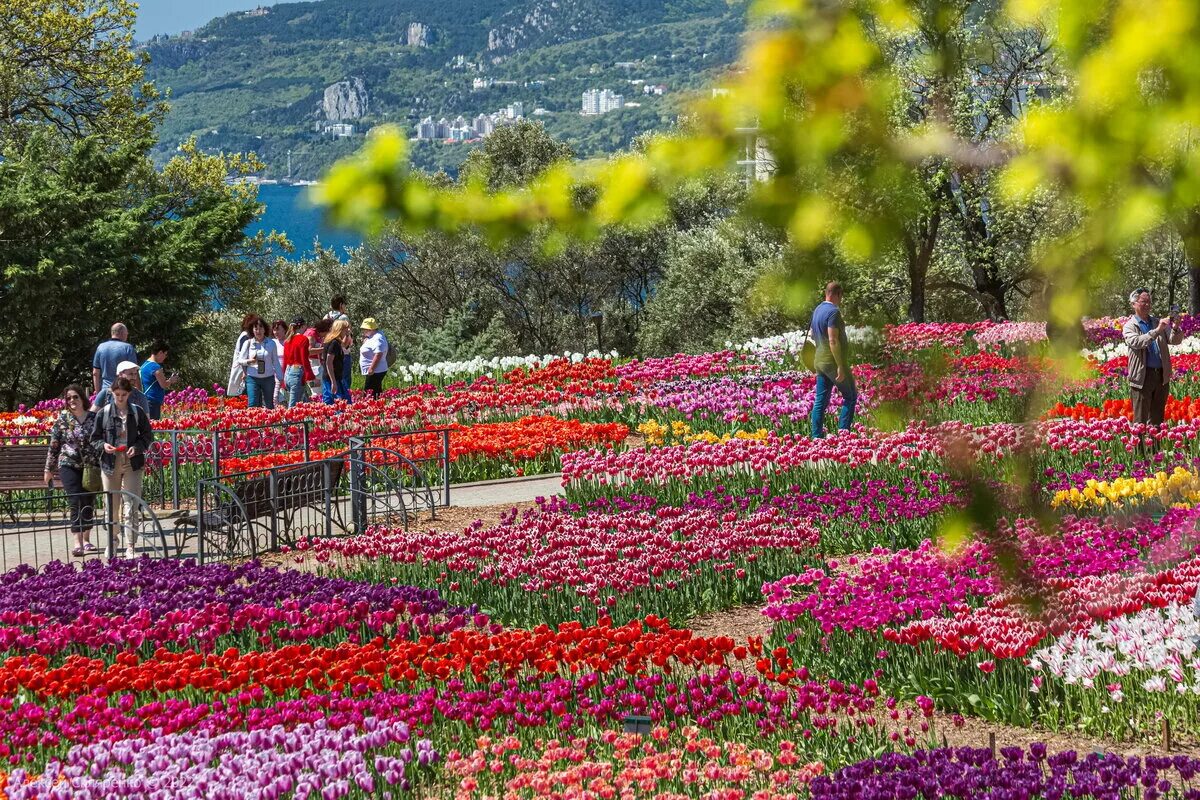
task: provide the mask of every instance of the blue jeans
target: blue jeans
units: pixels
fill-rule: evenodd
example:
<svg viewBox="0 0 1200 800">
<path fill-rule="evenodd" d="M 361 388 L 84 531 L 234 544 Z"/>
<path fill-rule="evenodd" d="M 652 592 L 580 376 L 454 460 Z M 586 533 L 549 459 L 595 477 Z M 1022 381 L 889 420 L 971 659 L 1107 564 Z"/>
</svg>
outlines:
<svg viewBox="0 0 1200 800">
<path fill-rule="evenodd" d="M 289 366 L 285 372 L 285 385 L 287 389 L 287 404 L 288 408 L 293 407 L 307 398 L 308 388 L 304 380 L 304 372 L 302 366 Z"/>
<path fill-rule="evenodd" d="M 346 401 L 350 403 L 350 390 L 352 378 L 353 354 L 347 353 L 344 357 L 344 365 L 343 376 L 340 387 Z"/>
<path fill-rule="evenodd" d="M 857 397 L 856 387 L 852 376 L 840 383 L 818 370 L 813 405 L 811 413 L 811 430 L 813 438 L 822 438 L 824 434 L 824 424 L 825 414 L 830 401 L 833 387 L 837 387 L 842 398 L 842 405 L 839 413 L 838 426 L 839 430 L 849 430 L 853 420 Z"/>
<path fill-rule="evenodd" d="M 248 376 L 246 378 L 247 406 L 251 408 L 262 407 L 269 409 L 274 409 L 274 400 L 275 380 L 273 376 L 261 377 Z"/>
<path fill-rule="evenodd" d="M 149 415 L 150 419 L 155 420 L 161 419 L 161 412 L 164 400 L 160 399 L 156 399 L 148 397 L 147 399 L 149 410 Z"/>
<path fill-rule="evenodd" d="M 348 379 L 344 378 L 335 385 L 328 375 L 322 378 L 322 399 L 325 404 L 332 405 L 338 399 L 343 400 L 347 403 L 351 403 L 351 399 L 348 386 Z"/>
</svg>

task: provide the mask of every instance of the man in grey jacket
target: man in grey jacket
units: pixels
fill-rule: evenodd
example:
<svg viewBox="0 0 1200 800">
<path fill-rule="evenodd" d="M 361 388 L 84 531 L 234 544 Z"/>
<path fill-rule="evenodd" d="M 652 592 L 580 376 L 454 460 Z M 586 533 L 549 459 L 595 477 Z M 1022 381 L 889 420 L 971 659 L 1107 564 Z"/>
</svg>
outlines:
<svg viewBox="0 0 1200 800">
<path fill-rule="evenodd" d="M 1129 350 L 1128 377 L 1131 389 L 1134 422 L 1158 425 L 1163 422 L 1171 375 L 1169 345 L 1182 342 L 1183 332 L 1174 325 L 1170 317 L 1156 318 L 1150 314 L 1151 294 L 1146 288 L 1137 288 L 1130 295 L 1133 313 L 1124 325 L 1123 338 Z"/>
</svg>

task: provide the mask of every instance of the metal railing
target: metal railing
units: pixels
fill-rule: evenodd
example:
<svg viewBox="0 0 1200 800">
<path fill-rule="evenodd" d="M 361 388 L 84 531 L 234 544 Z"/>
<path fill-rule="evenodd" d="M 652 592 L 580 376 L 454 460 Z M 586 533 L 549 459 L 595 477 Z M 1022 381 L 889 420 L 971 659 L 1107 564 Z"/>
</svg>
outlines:
<svg viewBox="0 0 1200 800">
<path fill-rule="evenodd" d="M 293 451 L 301 454 L 302 463 L 311 460 L 311 420 L 284 422 L 268 425 L 220 430 L 188 429 L 155 431 L 155 439 L 148 451 L 144 496 L 155 505 L 178 510 L 186 499 L 195 498 L 196 482 L 201 479 L 220 476 L 224 468 L 235 460 Z M 234 474 L 244 470 L 236 469 L 227 471 Z"/>
<path fill-rule="evenodd" d="M 197 557 L 201 562 L 252 557 L 306 540 L 364 531 L 369 525 L 384 522 L 408 525 L 412 514 L 450 505 L 450 429 L 440 428 L 352 436 L 345 454 L 313 461 L 308 421 L 221 431 L 183 430 L 156 431 L 155 443 L 148 453 L 141 498 L 120 491 L 136 508 L 143 532 L 137 552 L 165 558 Z M 21 562 L 38 566 L 53 560 L 68 560 L 73 548 L 69 498 L 60 489 L 49 488 L 0 494 L 0 566 L 4 571 Z M 120 520 L 113 521 L 104 492 L 96 492 L 97 510 L 92 532 L 100 549 L 84 557 L 121 553 Z M 223 474 L 222 465 L 258 453 L 294 451 L 304 460 L 268 467 Z"/>
<path fill-rule="evenodd" d="M 97 548 L 86 552 L 81 556 L 74 554 L 76 535 L 72 530 L 72 510 L 68 495 L 60 489 L 49 489 L 0 497 L 0 571 L 6 571 L 20 564 L 39 567 L 56 560 L 61 561 L 119 556 L 124 553 L 122 533 L 123 520 L 114 519 L 112 498 L 119 497 L 122 504 L 132 504 L 140 532 L 134 550 L 135 554 L 163 558 L 171 556 L 160 520 L 155 510 L 140 497 L 127 491 L 108 492 L 102 491 L 82 493 L 92 514 L 80 527 L 87 526 L 84 538 Z"/>
<path fill-rule="evenodd" d="M 351 437 L 349 447 L 379 451 L 380 464 L 386 463 L 382 458 L 385 453 L 390 452 L 402 458 L 407 467 L 422 476 L 422 485 L 429 487 L 438 486 L 440 497 L 437 505 L 447 508 L 450 504 L 451 475 L 450 470 L 450 428 L 428 428 L 419 430 L 369 434 Z"/>
<path fill-rule="evenodd" d="M 353 526 L 355 532 L 363 532 L 372 524 L 399 522 L 407 529 L 411 513 L 427 510 L 435 518 L 438 505 L 432 486 L 419 466 L 403 454 L 387 448 L 367 446 L 362 439 L 352 438 L 349 453 L 350 496 Z"/>
<path fill-rule="evenodd" d="M 258 557 L 263 553 L 298 544 L 301 540 L 332 536 L 350 531 L 346 521 L 347 481 L 344 456 L 198 480 L 196 514 L 177 517 L 174 534 L 176 552 L 185 552 L 189 540 L 195 539 L 199 562 Z"/>
</svg>

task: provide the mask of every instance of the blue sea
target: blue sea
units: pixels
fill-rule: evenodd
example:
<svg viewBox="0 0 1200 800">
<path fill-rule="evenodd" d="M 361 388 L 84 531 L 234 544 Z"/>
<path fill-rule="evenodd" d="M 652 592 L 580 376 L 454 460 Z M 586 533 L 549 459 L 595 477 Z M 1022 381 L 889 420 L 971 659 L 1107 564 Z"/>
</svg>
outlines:
<svg viewBox="0 0 1200 800">
<path fill-rule="evenodd" d="M 356 233 L 327 227 L 324 223 L 321 211 L 311 206 L 306 199 L 308 187 L 277 184 L 267 184 L 258 187 L 258 200 L 266 206 L 263 215 L 246 230 L 252 235 L 258 232 L 275 230 L 285 233 L 295 248 L 294 252 L 286 256 L 294 261 L 312 254 L 315 242 L 319 241 L 322 247 L 332 248 L 341 261 L 347 260 L 346 248 L 359 246 L 362 242 L 362 237 Z"/>
</svg>

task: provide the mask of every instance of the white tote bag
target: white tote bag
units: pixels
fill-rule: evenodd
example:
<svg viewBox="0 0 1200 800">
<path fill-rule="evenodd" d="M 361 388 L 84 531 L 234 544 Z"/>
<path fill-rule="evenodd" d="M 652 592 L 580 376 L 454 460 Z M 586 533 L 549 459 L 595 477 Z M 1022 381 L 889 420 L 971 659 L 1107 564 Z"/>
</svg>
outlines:
<svg viewBox="0 0 1200 800">
<path fill-rule="evenodd" d="M 234 351 L 226 393 L 230 398 L 242 395 L 245 390 L 245 367 L 240 362 L 241 351 L 248 336 L 244 331 L 238 338 Z"/>
</svg>

